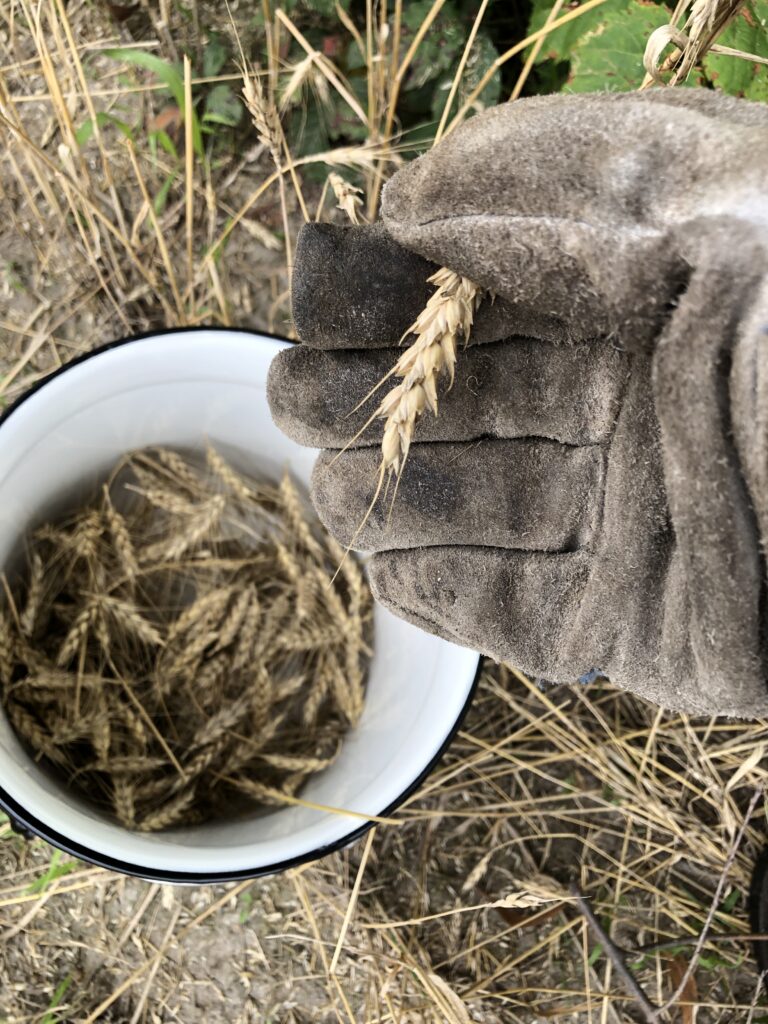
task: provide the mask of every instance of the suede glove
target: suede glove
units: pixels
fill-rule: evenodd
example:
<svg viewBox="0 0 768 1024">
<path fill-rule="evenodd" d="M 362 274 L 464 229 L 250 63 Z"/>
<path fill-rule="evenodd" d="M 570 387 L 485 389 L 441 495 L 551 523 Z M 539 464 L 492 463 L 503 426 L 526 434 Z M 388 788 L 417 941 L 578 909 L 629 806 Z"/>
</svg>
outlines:
<svg viewBox="0 0 768 1024">
<path fill-rule="evenodd" d="M 557 683 L 600 675 L 658 704 L 687 712 L 751 717 L 768 713 L 765 550 L 768 522 L 768 108 L 705 91 L 683 90 L 534 98 L 500 106 L 473 118 L 426 155 L 398 171 L 383 192 L 383 223 L 370 227 L 305 226 L 299 238 L 293 280 L 294 319 L 302 344 L 279 354 L 271 368 L 268 391 L 274 421 L 294 440 L 324 449 L 314 472 L 313 499 L 321 519 L 342 544 L 350 543 L 373 495 L 380 458 L 381 420 L 332 463 L 373 409 L 349 412 L 396 362 L 399 341 L 429 298 L 428 275 L 444 264 L 495 295 L 482 301 L 467 349 L 460 348 L 455 385 L 441 390 L 439 416 L 421 419 L 393 506 L 380 500 L 355 544 L 368 552 L 374 596 L 396 614 L 434 633 Z"/>
</svg>

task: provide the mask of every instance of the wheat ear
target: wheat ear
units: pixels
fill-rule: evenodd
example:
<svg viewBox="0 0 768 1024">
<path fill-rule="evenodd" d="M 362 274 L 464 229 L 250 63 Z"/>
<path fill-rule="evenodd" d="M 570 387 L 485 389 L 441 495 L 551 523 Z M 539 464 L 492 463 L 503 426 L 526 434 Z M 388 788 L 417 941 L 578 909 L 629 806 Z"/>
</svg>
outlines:
<svg viewBox="0 0 768 1024">
<path fill-rule="evenodd" d="M 384 434 L 382 442 L 382 469 L 399 475 L 407 459 L 416 424 L 426 408 L 438 415 L 437 381 L 443 370 L 449 375 L 449 390 L 454 380 L 458 338 L 468 341 L 475 311 L 480 299 L 480 289 L 468 279 L 446 268 L 440 268 L 428 280 L 436 286 L 436 290 L 408 332 L 417 338 L 400 356 L 393 369 L 394 376 L 403 378 L 380 403 L 375 415 L 384 420 Z"/>
<path fill-rule="evenodd" d="M 359 216 L 359 211 L 362 206 L 362 189 L 352 185 L 336 172 L 331 172 L 328 180 L 338 202 L 336 207 L 346 213 L 351 223 L 356 225 L 360 223 Z"/>
<path fill-rule="evenodd" d="M 268 100 L 264 92 L 259 75 L 250 72 L 243 66 L 242 70 L 243 86 L 242 92 L 246 106 L 261 142 L 269 151 L 279 171 L 281 162 L 282 136 L 282 130 L 278 113 L 273 103 Z"/>
<path fill-rule="evenodd" d="M 427 280 L 437 287 L 424 309 L 401 339 L 413 334 L 417 338 L 403 352 L 392 369 L 356 407 L 362 406 L 391 375 L 401 378 L 400 383 L 390 390 L 361 429 L 332 461 L 349 448 L 375 419 L 384 419 L 384 425 L 379 472 L 374 495 L 364 516 L 346 550 L 350 551 L 368 520 L 385 484 L 396 478 L 396 484 L 392 499 L 393 506 L 400 476 L 406 463 L 417 422 L 428 408 L 436 416 L 438 412 L 437 382 L 442 372 L 449 375 L 449 390 L 454 381 L 458 339 L 468 342 L 476 309 L 482 297 L 482 290 L 470 280 L 443 266 Z"/>
<path fill-rule="evenodd" d="M 449 391 L 454 381 L 458 339 L 468 342 L 476 309 L 483 297 L 483 290 L 469 279 L 443 266 L 427 280 L 437 287 L 425 307 L 401 338 L 401 342 L 412 333 L 416 338 L 401 355 L 393 367 L 358 404 L 351 412 L 358 411 L 392 375 L 402 379 L 385 397 L 353 438 L 336 455 L 330 464 L 351 447 L 375 420 L 384 419 L 384 425 L 379 472 L 374 494 L 362 521 L 357 528 L 331 581 L 334 581 L 371 514 L 385 484 L 396 478 L 391 508 L 394 504 L 400 476 L 407 459 L 417 422 L 427 408 L 437 415 L 438 409 L 437 381 L 442 371 L 449 374 Z M 362 205 L 358 189 L 333 172 L 328 180 L 338 201 L 338 208 L 346 212 L 353 225 L 359 223 L 357 206 Z"/>
</svg>

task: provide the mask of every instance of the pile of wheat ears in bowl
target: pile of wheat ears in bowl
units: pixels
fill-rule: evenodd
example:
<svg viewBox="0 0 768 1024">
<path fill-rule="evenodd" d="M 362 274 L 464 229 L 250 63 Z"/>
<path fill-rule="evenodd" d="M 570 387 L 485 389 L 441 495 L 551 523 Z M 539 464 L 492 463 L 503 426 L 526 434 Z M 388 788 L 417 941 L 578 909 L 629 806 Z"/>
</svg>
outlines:
<svg viewBox="0 0 768 1024">
<path fill-rule="evenodd" d="M 27 569 L 5 583 L 5 601 L 0 611 L 0 688 L 5 715 L 28 750 L 62 782 L 112 814 L 126 828 L 147 831 L 194 824 L 297 801 L 302 783 L 335 760 L 344 732 L 360 718 L 372 639 L 372 599 L 361 569 L 316 522 L 288 474 L 279 483 L 242 476 L 211 446 L 202 457 L 156 447 L 124 455 L 96 498 L 65 520 L 40 526 L 27 539 Z"/>
</svg>

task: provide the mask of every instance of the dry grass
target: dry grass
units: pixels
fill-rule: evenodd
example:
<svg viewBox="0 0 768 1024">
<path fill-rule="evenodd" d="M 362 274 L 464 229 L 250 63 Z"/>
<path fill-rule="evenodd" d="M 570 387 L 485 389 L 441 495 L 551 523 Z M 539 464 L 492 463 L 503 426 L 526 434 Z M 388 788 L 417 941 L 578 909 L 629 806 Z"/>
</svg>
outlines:
<svg viewBox="0 0 768 1024">
<path fill-rule="evenodd" d="M 235 1012 L 240 1020 L 392 1022 L 526 1022 L 537 1020 L 622 1024 L 643 1018 L 586 930 L 585 922 L 562 889 L 574 877 L 653 1002 L 669 997 L 703 924 L 745 808 L 757 788 L 768 783 L 764 758 L 738 777 L 746 758 L 768 741 L 765 724 L 691 719 L 658 711 L 606 685 L 584 690 L 556 689 L 544 693 L 522 678 L 488 664 L 474 708 L 446 759 L 427 784 L 398 811 L 399 826 L 377 825 L 363 870 L 359 847 L 273 880 L 181 892 L 117 878 L 97 869 L 77 867 L 36 894 L 26 892 L 48 856 L 15 840 L 0 845 L 8 871 L 0 902 L 7 929 L 37 906 L 25 929 L 8 940 L 4 950 L 6 999 L 24 1021 L 23 1007 L 41 1006 L 41 998 L 19 989 L 13 971 L 23 965 L 22 977 L 50 989 L 71 972 L 75 980 L 64 1005 L 71 1019 L 87 1020 L 103 1002 L 116 1019 L 131 1019 L 150 971 L 159 964 L 150 992 L 161 1005 L 185 1007 L 184 1021 L 199 1019 L 192 992 L 213 1012 Z M 739 847 L 691 991 L 698 1006 L 696 1023 L 747 1021 L 757 984 L 746 940 L 745 897 L 754 856 L 763 845 L 762 801 Z M 24 940 L 47 935 L 44 959 L 24 959 Z M 112 919 L 133 937 L 127 945 L 105 925 Z M 546 902 L 528 907 L 516 894 L 530 893 Z M 357 895 L 341 944 L 340 938 L 356 881 Z M 73 935 L 68 910 L 76 902 L 81 909 Z M 176 912 L 179 924 L 164 947 L 162 939 Z M 665 1019 L 683 1021 L 680 1005 Z M 92 950 L 85 959 L 72 938 Z"/>
<path fill-rule="evenodd" d="M 703 925 L 733 842 L 755 789 L 768 783 L 766 724 L 694 719 L 660 712 L 606 685 L 547 691 L 488 663 L 474 707 L 444 762 L 398 814 L 401 825 L 377 824 L 362 870 L 360 845 L 275 879 L 177 891 L 53 857 L 50 847 L 21 840 L 0 823 L 0 1016 L 12 1024 L 40 1024 L 59 991 L 49 1021 L 204 1021 L 372 1024 L 563 1021 L 567 1024 L 622 1024 L 643 1019 L 570 901 L 520 909 L 492 905 L 544 878 L 551 891 L 575 878 L 614 941 L 622 946 L 648 997 L 659 1004 L 674 991 Z M 254 136 L 229 155 L 202 161 L 180 137 L 181 165 L 147 146 L 146 130 L 169 104 L 156 78 L 102 55 L 107 46 L 139 46 L 169 61 L 198 45 L 197 23 L 229 26 L 220 9 L 149 0 L 139 33 L 108 17 L 107 5 L 12 0 L 0 9 L 0 322 L 3 368 L 0 396 L 10 402 L 52 368 L 108 339 L 158 326 L 214 322 L 286 332 L 289 328 L 283 211 L 274 160 Z M 757 1024 L 767 1014 L 746 943 L 745 897 L 753 858 L 763 845 L 765 808 L 758 807 L 729 871 L 724 897 L 687 994 L 698 1010 L 678 1006 L 667 1019 L 682 1024 Z M 348 108 L 366 129 L 366 141 L 289 162 L 299 177 L 310 163 L 328 162 L 362 185 L 371 219 L 382 182 L 399 158 L 394 103 L 420 42 L 401 46 L 402 2 L 393 0 L 389 36 L 379 31 L 372 5 L 362 41 L 371 95 Z M 265 68 L 271 101 L 298 103 L 304 88 L 350 91 L 339 68 L 304 36 L 302 67 L 281 64 L 281 42 L 296 30 L 290 16 L 268 4 L 269 53 Z M 74 133 L 96 111 L 131 123 L 136 141 L 132 160 L 119 129 L 97 121 L 90 144 L 79 146 Z M 536 38 L 513 44 L 496 66 L 606 0 L 589 0 L 555 16 Z M 306 205 L 317 218 L 337 217 L 324 190 L 301 179 Z M 165 203 L 153 224 L 138 176 L 154 198 L 173 172 Z M 304 216 L 295 188 L 285 189 L 292 237 Z M 202 85 L 199 62 L 187 77 L 193 96 Z M 227 66 L 218 78 L 241 86 L 240 70 Z M 462 117 L 483 90 L 481 81 L 463 103 Z M 8 645 L 0 630 L 0 678 Z M 161 236 L 174 274 L 166 271 Z"/>
</svg>

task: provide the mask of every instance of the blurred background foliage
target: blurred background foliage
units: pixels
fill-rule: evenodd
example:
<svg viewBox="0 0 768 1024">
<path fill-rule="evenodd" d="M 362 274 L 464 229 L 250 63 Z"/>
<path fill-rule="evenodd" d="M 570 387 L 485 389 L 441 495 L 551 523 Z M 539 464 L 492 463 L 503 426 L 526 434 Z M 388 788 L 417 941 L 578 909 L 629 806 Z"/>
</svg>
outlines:
<svg viewBox="0 0 768 1024">
<path fill-rule="evenodd" d="M 639 88 L 644 76 L 642 60 L 649 34 L 670 21 L 675 4 L 661 0 L 609 0 L 550 33 L 535 56 L 520 95 L 566 92 L 624 91 Z M 409 157 L 431 145 L 480 5 L 479 0 L 446 0 L 426 35 L 421 39 L 400 90 L 396 112 L 402 140 L 401 153 Z M 306 48 L 289 33 L 283 33 L 279 55 L 282 66 L 295 70 L 280 86 L 278 100 L 290 150 L 298 158 L 340 145 L 352 145 L 371 139 L 371 132 L 308 56 Z M 369 70 L 374 44 L 366 35 L 366 0 L 285 0 L 279 5 L 311 48 L 328 58 L 338 68 L 361 107 L 366 108 L 370 81 Z M 452 117 L 495 62 L 512 45 L 552 21 L 552 0 L 525 0 L 519 3 L 489 3 L 451 106 Z M 221 82 L 195 88 L 195 118 L 214 152 L 231 153 L 239 131 L 249 133 L 237 85 Z M 768 66 L 710 52 L 683 84 L 714 89 L 755 100 L 768 100 Z M 718 43 L 768 58 L 768 0 L 748 0 Z M 220 17 L 216 29 L 191 35 L 195 75 L 210 79 L 229 69 L 238 55 Z M 509 97 L 531 49 L 497 67 L 470 110 L 475 113 Z M 238 28 L 247 59 L 265 66 L 268 46 L 263 5 L 244 20 L 245 10 L 237 12 Z M 115 52 L 115 56 L 154 71 L 167 85 L 170 99 L 177 98 L 182 85 L 181 68 L 137 50 Z M 403 2 L 396 46 L 400 55 L 406 52 L 432 8 L 433 0 Z M 152 127 L 152 142 L 175 155 L 174 120 L 171 112 L 167 122 Z M 306 168 L 307 177 L 323 181 L 327 167 L 317 163 Z M 389 21 L 378 26 L 394 49 L 392 24 L 395 14 L 390 10 Z M 557 17 L 579 6 L 578 2 L 562 2 Z M 193 12 L 180 3 L 177 10 L 191 21 Z M 113 117 L 113 126 L 125 134 L 130 128 Z"/>
<path fill-rule="evenodd" d="M 675 4 L 648 0 L 610 0 L 548 35 L 523 88 L 522 95 L 562 92 L 626 91 L 639 88 L 644 76 L 642 60 L 649 34 L 669 22 Z M 479 6 L 478 0 L 448 0 L 421 44 L 401 89 L 397 112 L 402 132 L 415 149 L 431 143 Z M 365 3 L 345 0 L 339 5 L 330 0 L 291 0 L 281 5 L 292 16 L 313 46 L 332 57 L 349 79 L 362 105 L 366 101 L 367 77 L 365 54 L 349 33 L 340 34 L 337 7 L 341 7 L 362 34 L 365 29 Z M 450 112 L 452 116 L 501 54 L 516 42 L 543 27 L 552 10 L 552 0 L 532 0 L 520 3 L 489 4 Z M 289 139 L 292 151 L 300 155 L 365 138 L 365 129 L 335 92 L 309 87 L 290 96 Z M 710 53 L 686 84 L 714 88 L 751 99 L 768 99 L 768 66 Z M 718 41 L 722 44 L 768 58 L 768 0 L 750 0 Z M 474 105 L 475 112 L 493 105 L 509 96 L 528 52 L 498 68 Z M 406 49 L 432 7 L 432 0 L 421 0 L 403 5 L 400 52 Z M 294 40 L 284 58 L 290 64 L 302 59 L 302 50 Z M 561 15 L 579 4 L 563 4 Z"/>
</svg>

